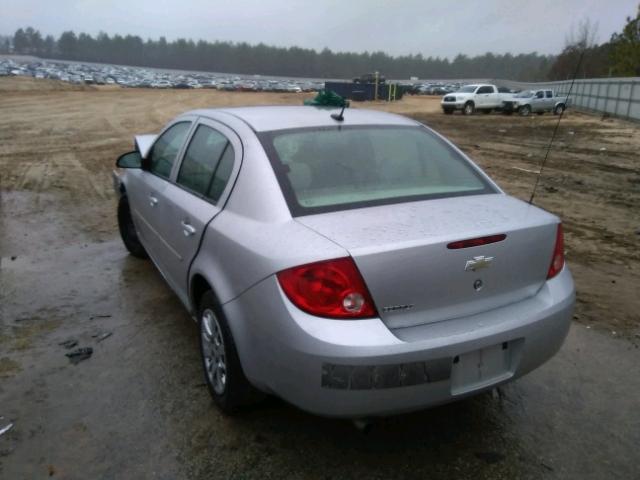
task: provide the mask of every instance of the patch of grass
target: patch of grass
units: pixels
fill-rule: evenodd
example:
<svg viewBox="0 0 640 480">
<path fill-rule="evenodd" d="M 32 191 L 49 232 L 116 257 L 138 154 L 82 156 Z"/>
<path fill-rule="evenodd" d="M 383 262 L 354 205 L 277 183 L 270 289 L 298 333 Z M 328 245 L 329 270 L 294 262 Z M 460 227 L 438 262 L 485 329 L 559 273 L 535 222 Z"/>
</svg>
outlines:
<svg viewBox="0 0 640 480">
<path fill-rule="evenodd" d="M 8 377 L 12 376 L 16 374 L 22 370 L 21 366 L 16 362 L 7 357 L 2 357 L 0 360 L 0 377 Z"/>
<path fill-rule="evenodd" d="M 55 319 L 48 320 L 35 319 L 16 325 L 11 326 L 11 334 L 2 336 L 0 343 L 9 343 L 11 350 L 25 350 L 30 348 L 37 337 L 46 333 L 53 331 L 61 325 L 61 320 Z"/>
</svg>

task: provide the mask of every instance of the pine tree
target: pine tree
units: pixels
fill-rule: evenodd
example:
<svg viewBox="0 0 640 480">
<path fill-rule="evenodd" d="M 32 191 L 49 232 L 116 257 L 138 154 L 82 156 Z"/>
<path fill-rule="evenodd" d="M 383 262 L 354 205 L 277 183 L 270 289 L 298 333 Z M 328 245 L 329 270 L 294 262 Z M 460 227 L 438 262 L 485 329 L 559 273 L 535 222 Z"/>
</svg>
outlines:
<svg viewBox="0 0 640 480">
<path fill-rule="evenodd" d="M 611 55 L 612 67 L 612 74 L 620 76 L 640 76 L 640 4 L 635 18 L 627 17 L 627 23 L 622 32 L 613 34 L 611 39 L 612 49 Z"/>
</svg>

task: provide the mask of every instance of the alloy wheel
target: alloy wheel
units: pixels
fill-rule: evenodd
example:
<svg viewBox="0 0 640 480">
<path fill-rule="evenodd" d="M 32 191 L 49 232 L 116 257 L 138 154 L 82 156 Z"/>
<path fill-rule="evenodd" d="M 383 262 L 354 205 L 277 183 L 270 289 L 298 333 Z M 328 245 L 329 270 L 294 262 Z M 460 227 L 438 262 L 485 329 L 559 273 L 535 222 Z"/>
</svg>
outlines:
<svg viewBox="0 0 640 480">
<path fill-rule="evenodd" d="M 201 323 L 201 339 L 206 375 L 212 387 L 216 394 L 221 395 L 225 392 L 227 380 L 226 354 L 224 340 L 220 324 L 214 312 L 210 309 L 206 309 L 202 312 Z"/>
</svg>

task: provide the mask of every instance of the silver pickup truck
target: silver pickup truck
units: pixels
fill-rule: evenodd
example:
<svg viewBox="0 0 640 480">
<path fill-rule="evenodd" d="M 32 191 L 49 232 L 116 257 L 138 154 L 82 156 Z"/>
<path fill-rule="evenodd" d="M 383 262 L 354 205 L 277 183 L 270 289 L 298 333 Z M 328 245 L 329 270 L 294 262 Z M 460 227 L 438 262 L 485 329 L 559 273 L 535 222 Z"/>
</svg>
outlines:
<svg viewBox="0 0 640 480">
<path fill-rule="evenodd" d="M 561 114 L 568 106 L 568 98 L 565 96 L 556 96 L 553 90 L 543 89 L 545 90 L 525 90 L 515 95 L 513 98 L 503 101 L 502 110 L 504 114 L 512 114 L 516 112 L 523 116 L 527 116 L 532 113 L 543 114 L 546 112 L 552 112 L 557 115 Z"/>
</svg>

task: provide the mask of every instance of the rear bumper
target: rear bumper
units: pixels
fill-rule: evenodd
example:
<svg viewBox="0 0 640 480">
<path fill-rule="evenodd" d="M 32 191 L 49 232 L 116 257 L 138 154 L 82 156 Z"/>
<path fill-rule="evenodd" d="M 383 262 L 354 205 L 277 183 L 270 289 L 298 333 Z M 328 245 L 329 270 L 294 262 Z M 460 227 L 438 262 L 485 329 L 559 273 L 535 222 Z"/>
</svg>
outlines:
<svg viewBox="0 0 640 480">
<path fill-rule="evenodd" d="M 450 402 L 522 376 L 551 358 L 561 346 L 569 330 L 575 299 L 574 285 L 569 271 L 566 267 L 557 277 L 547 282 L 534 297 L 484 313 L 463 318 L 391 331 L 378 319 L 350 321 L 322 319 L 305 314 L 289 303 L 273 276 L 264 280 L 236 299 L 224 305 L 245 374 L 256 387 L 275 394 L 304 410 L 324 416 L 355 417 L 395 414 Z M 507 343 L 511 349 L 509 367 L 501 375 L 469 388 L 460 388 L 452 378 L 454 359 L 468 353 Z"/>
</svg>

